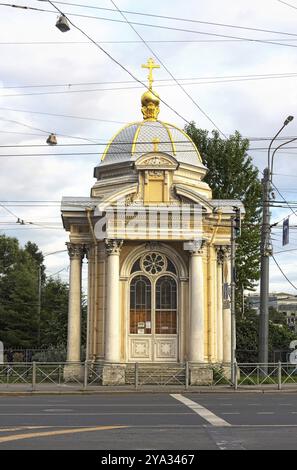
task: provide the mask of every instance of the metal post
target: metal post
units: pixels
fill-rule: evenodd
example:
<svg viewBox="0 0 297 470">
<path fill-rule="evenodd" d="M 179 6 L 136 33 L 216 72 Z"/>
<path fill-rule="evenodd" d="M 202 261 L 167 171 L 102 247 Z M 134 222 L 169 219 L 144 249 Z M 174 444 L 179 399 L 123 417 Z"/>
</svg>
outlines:
<svg viewBox="0 0 297 470">
<path fill-rule="evenodd" d="M 279 360 L 278 365 L 278 390 L 281 390 L 282 386 L 282 364 Z"/>
<path fill-rule="evenodd" d="M 235 244 L 234 223 L 234 219 L 232 216 L 231 221 L 231 380 L 233 385 L 235 381 L 234 374 L 235 352 L 236 344 L 236 329 L 235 306 Z"/>
<path fill-rule="evenodd" d="M 237 390 L 238 388 L 238 369 L 236 360 L 235 359 L 234 366 L 234 389 Z"/>
<path fill-rule="evenodd" d="M 260 290 L 260 301 L 259 346 L 259 363 L 263 364 L 263 373 L 267 374 L 268 353 L 269 313 L 269 256 L 271 252 L 270 241 L 270 213 L 269 208 L 270 186 L 270 172 L 268 167 L 264 171 L 264 176 L 262 181 L 263 189 L 263 209 L 261 235 L 261 244 L 260 248 L 261 252 L 261 267 Z"/>
<path fill-rule="evenodd" d="M 32 364 L 32 391 L 35 391 L 36 387 L 36 364 L 35 360 Z"/>
<path fill-rule="evenodd" d="M 84 363 L 84 382 L 83 389 L 86 390 L 88 385 L 88 362 L 87 359 Z"/>
<path fill-rule="evenodd" d="M 139 384 L 139 365 L 136 361 L 135 366 L 135 388 L 137 391 Z"/>
<path fill-rule="evenodd" d="M 185 389 L 187 390 L 189 387 L 189 362 L 186 362 L 185 367 Z"/>
</svg>

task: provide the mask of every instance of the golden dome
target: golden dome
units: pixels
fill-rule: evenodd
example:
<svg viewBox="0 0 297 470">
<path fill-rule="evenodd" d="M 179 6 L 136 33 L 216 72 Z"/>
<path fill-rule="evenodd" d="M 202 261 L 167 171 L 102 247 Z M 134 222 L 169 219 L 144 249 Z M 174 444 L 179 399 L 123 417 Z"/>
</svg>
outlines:
<svg viewBox="0 0 297 470">
<path fill-rule="evenodd" d="M 142 106 L 146 106 L 151 102 L 158 106 L 160 102 L 159 95 L 154 91 L 149 90 L 145 92 L 144 92 L 141 98 L 141 102 Z"/>
</svg>

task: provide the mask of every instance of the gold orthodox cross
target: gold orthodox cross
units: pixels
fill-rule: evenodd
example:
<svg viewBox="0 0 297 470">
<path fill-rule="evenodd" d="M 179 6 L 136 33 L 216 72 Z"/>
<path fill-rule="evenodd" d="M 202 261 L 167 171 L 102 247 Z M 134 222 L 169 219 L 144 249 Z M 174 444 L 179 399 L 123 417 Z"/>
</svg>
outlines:
<svg viewBox="0 0 297 470">
<path fill-rule="evenodd" d="M 149 58 L 146 64 L 142 64 L 141 67 L 149 69 L 148 82 L 149 80 L 149 89 L 152 90 L 152 84 L 154 80 L 153 77 L 153 69 L 158 68 L 160 68 L 160 65 L 156 64 L 152 58 Z"/>
<path fill-rule="evenodd" d="M 158 144 L 160 143 L 160 139 L 159 138 L 155 138 L 152 140 L 153 146 L 153 150 L 154 152 L 158 152 L 159 151 L 158 148 Z"/>
</svg>

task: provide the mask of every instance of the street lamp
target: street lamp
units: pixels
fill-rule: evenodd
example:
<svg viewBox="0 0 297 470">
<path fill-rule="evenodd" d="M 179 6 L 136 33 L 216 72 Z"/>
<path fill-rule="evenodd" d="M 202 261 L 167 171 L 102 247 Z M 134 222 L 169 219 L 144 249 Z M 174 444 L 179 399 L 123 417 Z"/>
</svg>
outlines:
<svg viewBox="0 0 297 470">
<path fill-rule="evenodd" d="M 264 364 L 263 372 L 267 374 L 268 352 L 269 313 L 269 257 L 272 253 L 272 248 L 270 238 L 270 233 L 271 229 L 270 224 L 270 195 L 274 156 L 277 150 L 284 145 L 296 139 L 292 139 L 278 146 L 274 151 L 270 161 L 270 154 L 272 145 L 275 140 L 282 131 L 294 118 L 293 116 L 288 116 L 283 125 L 276 134 L 271 141 L 268 148 L 268 166 L 264 169 L 262 183 L 263 205 L 260 252 L 261 256 L 260 289 L 260 301 L 259 346 L 259 363 Z"/>
</svg>

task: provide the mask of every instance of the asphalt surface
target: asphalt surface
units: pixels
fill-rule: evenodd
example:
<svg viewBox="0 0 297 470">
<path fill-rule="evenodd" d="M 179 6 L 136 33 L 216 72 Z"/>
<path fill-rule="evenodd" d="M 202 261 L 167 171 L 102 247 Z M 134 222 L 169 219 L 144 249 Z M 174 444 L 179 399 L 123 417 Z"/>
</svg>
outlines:
<svg viewBox="0 0 297 470">
<path fill-rule="evenodd" d="M 187 393 L 181 392 L 174 394 L 127 393 L 80 396 L 0 396 L 0 450 L 9 449 L 85 449 L 124 450 L 193 449 L 197 450 L 228 449 L 297 449 L 297 393 L 235 393 L 231 394 L 215 393 Z"/>
</svg>

